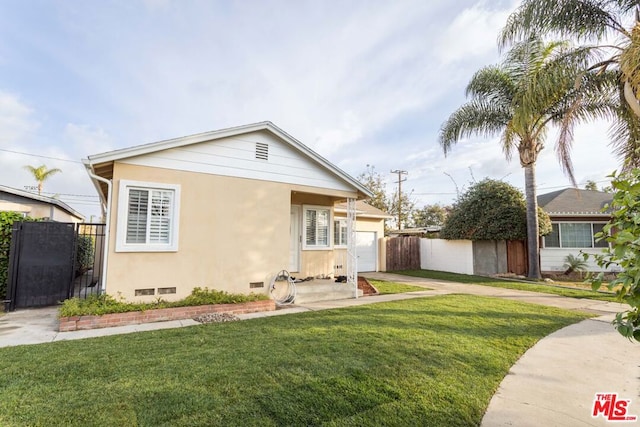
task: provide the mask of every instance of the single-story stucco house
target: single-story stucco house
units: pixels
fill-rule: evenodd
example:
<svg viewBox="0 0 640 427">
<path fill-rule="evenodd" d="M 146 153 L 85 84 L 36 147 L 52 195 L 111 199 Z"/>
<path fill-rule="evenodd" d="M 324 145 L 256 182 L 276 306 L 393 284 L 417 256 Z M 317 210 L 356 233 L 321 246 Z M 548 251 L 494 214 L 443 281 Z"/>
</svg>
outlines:
<svg viewBox="0 0 640 427">
<path fill-rule="evenodd" d="M 552 224 L 552 232 L 543 237 L 540 252 L 541 271 L 546 272 L 556 272 L 566 270 L 565 259 L 570 254 L 577 256 L 583 253 L 598 253 L 608 246 L 607 242 L 603 240 L 597 241 L 594 237 L 610 219 L 609 213 L 603 212 L 603 208 L 612 201 L 612 194 L 604 192 L 571 188 L 565 189 L 537 196 L 538 204 L 549 216 Z M 589 271 L 599 271 L 601 270 L 590 257 L 587 262 Z"/>
<path fill-rule="evenodd" d="M 104 291 L 111 295 L 119 295 L 128 300 L 151 301 L 159 296 L 167 300 L 184 298 L 196 287 L 206 287 L 234 293 L 269 292 L 269 282 L 283 269 L 298 277 L 331 277 L 344 272 L 352 286 L 356 286 L 356 240 L 362 235 L 373 248 L 366 256 L 375 258 L 361 261 L 366 270 L 384 268 L 377 240 L 383 238 L 385 213 L 368 210 L 360 201 L 372 196 L 370 191 L 352 177 L 270 122 L 262 122 L 142 145 L 89 156 L 84 163 L 101 197 L 108 225 L 105 274 L 101 280 Z"/>
<path fill-rule="evenodd" d="M 73 222 L 75 223 L 84 222 L 85 217 L 65 203 L 57 199 L 2 185 L 0 185 L 0 211 L 8 211 L 17 212 L 29 217 L 60 222 Z"/>
</svg>

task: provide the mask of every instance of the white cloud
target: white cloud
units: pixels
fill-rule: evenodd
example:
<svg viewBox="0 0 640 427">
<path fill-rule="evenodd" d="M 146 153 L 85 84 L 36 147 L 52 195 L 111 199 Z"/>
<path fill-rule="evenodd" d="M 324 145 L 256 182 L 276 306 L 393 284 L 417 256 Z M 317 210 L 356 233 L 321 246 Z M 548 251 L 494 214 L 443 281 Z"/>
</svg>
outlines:
<svg viewBox="0 0 640 427">
<path fill-rule="evenodd" d="M 70 141 L 80 157 L 85 158 L 89 155 L 101 153 L 113 150 L 113 143 L 110 137 L 104 129 L 92 127 L 91 125 L 80 125 L 72 123 L 68 123 L 64 129 L 65 138 Z"/>
<path fill-rule="evenodd" d="M 481 2 L 461 11 L 438 40 L 436 44 L 436 57 L 445 64 L 461 61 L 469 61 L 470 57 L 482 56 L 497 51 L 497 36 L 512 9 L 496 10 L 492 8 L 487 8 L 486 2 Z"/>
<path fill-rule="evenodd" d="M 33 110 L 25 104 L 15 95 L 0 91 L 0 143 L 4 146 L 11 146 L 16 147 L 28 140 L 31 134 L 38 129 L 39 123 L 33 117 Z"/>
</svg>

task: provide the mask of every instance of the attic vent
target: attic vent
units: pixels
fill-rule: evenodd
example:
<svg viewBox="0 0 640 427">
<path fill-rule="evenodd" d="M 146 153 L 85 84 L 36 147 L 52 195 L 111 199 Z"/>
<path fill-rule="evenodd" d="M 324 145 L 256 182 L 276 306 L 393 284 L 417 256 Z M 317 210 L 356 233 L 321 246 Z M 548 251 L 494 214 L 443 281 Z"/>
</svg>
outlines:
<svg viewBox="0 0 640 427">
<path fill-rule="evenodd" d="M 268 148 L 269 148 L 268 144 L 264 143 L 256 143 L 256 147 L 255 158 L 259 160 L 263 160 L 267 161 L 268 159 Z"/>
</svg>

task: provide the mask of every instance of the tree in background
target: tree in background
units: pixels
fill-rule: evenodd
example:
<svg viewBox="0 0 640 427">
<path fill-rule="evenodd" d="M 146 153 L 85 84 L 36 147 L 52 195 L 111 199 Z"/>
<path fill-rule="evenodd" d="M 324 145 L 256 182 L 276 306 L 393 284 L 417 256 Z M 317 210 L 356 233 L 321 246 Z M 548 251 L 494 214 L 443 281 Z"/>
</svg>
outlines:
<svg viewBox="0 0 640 427">
<path fill-rule="evenodd" d="M 585 190 L 594 191 L 599 191 L 596 182 L 592 180 L 587 180 L 587 181 L 584 187 Z"/>
<path fill-rule="evenodd" d="M 627 168 L 637 167 L 640 163 L 640 86 L 640 5 L 638 0 L 523 0 L 520 6 L 509 17 L 499 39 L 500 46 L 528 39 L 532 36 L 558 35 L 564 38 L 570 38 L 578 42 L 596 44 L 585 46 L 600 57 L 583 68 L 584 72 L 596 74 L 609 80 L 617 89 L 618 110 L 611 129 L 613 148 Z"/>
<path fill-rule="evenodd" d="M 426 227 L 443 226 L 451 208 L 437 204 L 430 204 L 432 205 L 427 205 L 420 209 L 416 209 L 413 213 L 413 222 L 415 227 Z"/>
<path fill-rule="evenodd" d="M 398 195 L 397 190 L 390 196 L 387 194 L 385 181 L 382 175 L 375 170 L 375 166 L 367 165 L 367 170 L 359 175 L 357 179 L 375 195 L 372 198 L 368 199 L 367 203 L 387 213 L 397 215 L 398 210 Z M 411 199 L 410 195 L 403 190 L 401 200 L 401 214 L 404 229 L 412 226 L 412 215 L 415 208 L 415 202 Z M 398 228 L 397 220 L 394 219 L 390 220 L 385 220 L 385 227 L 386 229 L 389 221 Z"/>
<path fill-rule="evenodd" d="M 388 213 L 390 205 L 388 197 L 386 193 L 386 185 L 383 177 L 375 170 L 375 166 L 367 165 L 367 170 L 357 177 L 358 181 L 373 193 L 373 197 L 367 200 L 367 203 L 383 211 Z"/>
<path fill-rule="evenodd" d="M 36 167 L 29 165 L 24 166 L 25 169 L 29 171 L 37 183 L 39 196 L 42 192 L 43 186 L 44 181 L 48 180 L 52 176 L 58 173 L 62 173 L 62 170 L 58 168 L 48 169 L 45 164 Z"/>
<path fill-rule="evenodd" d="M 468 190 L 461 195 L 453 206 L 445 224 L 440 233 L 440 237 L 446 239 L 485 240 L 527 240 L 527 204 L 523 195 L 519 190 L 505 182 L 489 179 L 485 179 L 471 185 Z M 538 208 L 537 212 L 540 232 L 540 236 L 547 234 L 551 231 L 551 223 L 548 216 L 542 209 Z"/>
<path fill-rule="evenodd" d="M 398 205 L 398 191 L 396 190 L 393 194 L 390 199 L 392 201 L 388 211 L 389 213 L 394 214 L 396 219 L 392 220 L 396 223 L 395 228 L 399 230 L 402 229 L 411 228 L 414 226 L 413 219 L 413 213 L 416 209 L 415 202 L 411 197 L 411 193 L 402 192 L 400 207 Z M 398 209 L 401 209 L 401 218 L 402 224 L 397 224 Z"/>
<path fill-rule="evenodd" d="M 598 75 L 581 73 L 591 61 L 591 51 L 587 49 L 572 49 L 568 43 L 560 42 L 546 43 L 537 38 L 531 38 L 513 46 L 499 65 L 488 66 L 475 73 L 466 89 L 466 94 L 472 99 L 453 113 L 442 126 L 439 139 L 445 155 L 462 139 L 474 135 L 485 137 L 501 136 L 500 142 L 508 160 L 516 150 L 525 174 L 525 186 L 528 235 L 527 242 L 528 251 L 529 277 L 540 278 L 537 205 L 536 192 L 535 167 L 539 152 L 544 148 L 546 133 L 550 125 L 566 125 L 566 130 L 560 134 L 556 149 L 563 169 L 574 182 L 570 153 L 572 137 L 572 126 L 586 119 L 612 116 L 618 105 L 616 101 L 602 96 L 601 87 L 605 82 Z M 576 84 L 580 80 L 579 91 Z"/>
</svg>

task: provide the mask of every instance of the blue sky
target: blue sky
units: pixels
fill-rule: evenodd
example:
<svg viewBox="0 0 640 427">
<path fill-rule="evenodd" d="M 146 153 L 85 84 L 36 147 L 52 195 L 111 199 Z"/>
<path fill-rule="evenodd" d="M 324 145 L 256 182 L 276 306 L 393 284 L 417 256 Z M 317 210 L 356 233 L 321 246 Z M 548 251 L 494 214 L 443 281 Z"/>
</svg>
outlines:
<svg viewBox="0 0 640 427">
<path fill-rule="evenodd" d="M 461 141 L 445 159 L 437 139 L 441 124 L 464 100 L 464 89 L 475 70 L 500 60 L 495 38 L 516 1 L 431 0 L 363 1 L 298 1 L 92 0 L 44 1 L 1 1 L 0 6 L 0 184 L 21 188 L 34 184 L 22 166 L 43 164 L 64 170 L 46 183 L 44 191 L 56 195 L 87 216 L 100 214 L 97 195 L 79 160 L 86 156 L 115 149 L 264 120 L 271 121 L 355 177 L 371 165 L 388 180 L 387 190 L 394 190 L 392 168 L 409 171 L 404 187 L 419 206 L 432 203 L 451 204 L 456 198 L 456 186 L 462 190 L 473 179 L 502 178 L 523 190 L 525 180 L 517 159 L 507 163 L 496 140 L 476 138 Z M 608 149 L 607 123 L 595 123 L 575 130 L 574 159 L 577 182 L 594 180 L 603 185 L 618 163 Z M 554 156 L 552 131 L 537 168 L 539 194 L 569 186 Z"/>
</svg>

